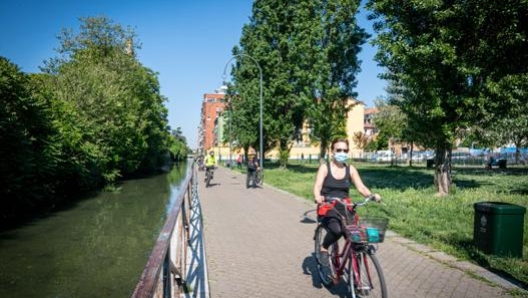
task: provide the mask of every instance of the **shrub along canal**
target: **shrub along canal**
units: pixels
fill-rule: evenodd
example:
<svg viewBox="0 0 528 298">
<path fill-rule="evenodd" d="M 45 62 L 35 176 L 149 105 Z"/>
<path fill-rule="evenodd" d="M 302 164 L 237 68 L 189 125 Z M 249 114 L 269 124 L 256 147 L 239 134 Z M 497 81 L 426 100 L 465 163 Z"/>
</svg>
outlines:
<svg viewBox="0 0 528 298">
<path fill-rule="evenodd" d="M 114 193 L 103 192 L 88 198 L 78 200 L 68 208 L 29 222 L 18 228 L 0 233 L 0 297 L 129 297 L 133 292 L 165 220 L 168 208 L 177 196 L 187 170 L 187 163 L 173 166 L 169 173 L 145 178 L 124 181 L 120 186 L 121 190 Z"/>
</svg>

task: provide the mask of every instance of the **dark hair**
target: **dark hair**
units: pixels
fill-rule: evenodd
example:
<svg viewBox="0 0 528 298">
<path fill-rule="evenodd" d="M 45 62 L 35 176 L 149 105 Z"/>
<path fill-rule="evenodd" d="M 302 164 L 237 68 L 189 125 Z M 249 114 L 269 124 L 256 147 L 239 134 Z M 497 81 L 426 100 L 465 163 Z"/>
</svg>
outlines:
<svg viewBox="0 0 528 298">
<path fill-rule="evenodd" d="M 334 139 L 331 144 L 331 150 L 335 149 L 334 146 L 335 144 L 339 142 L 343 142 L 347 144 L 347 148 L 349 148 L 349 144 L 348 139 L 342 138 L 336 138 L 338 139 Z"/>
</svg>

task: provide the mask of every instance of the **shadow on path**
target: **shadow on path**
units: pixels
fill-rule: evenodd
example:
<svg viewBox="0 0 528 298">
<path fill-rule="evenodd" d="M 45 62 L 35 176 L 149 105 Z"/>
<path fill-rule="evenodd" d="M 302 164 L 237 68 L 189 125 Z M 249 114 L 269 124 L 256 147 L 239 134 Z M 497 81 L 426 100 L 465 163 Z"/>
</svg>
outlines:
<svg viewBox="0 0 528 298">
<path fill-rule="evenodd" d="M 205 252 L 203 240 L 202 210 L 198 194 L 198 185 L 195 179 L 193 186 L 192 206 L 189 222 L 189 228 L 190 234 L 188 250 L 187 265 L 188 269 L 186 279 L 187 292 L 184 297 L 197 297 L 204 298 L 209 297 L 209 291 L 207 273 Z"/>
</svg>

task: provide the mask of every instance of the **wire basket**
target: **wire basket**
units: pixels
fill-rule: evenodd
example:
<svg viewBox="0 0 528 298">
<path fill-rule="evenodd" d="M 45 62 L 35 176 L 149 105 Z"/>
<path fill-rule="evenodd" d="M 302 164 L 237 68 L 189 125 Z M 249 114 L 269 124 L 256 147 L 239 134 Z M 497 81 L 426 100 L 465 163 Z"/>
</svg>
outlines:
<svg viewBox="0 0 528 298">
<path fill-rule="evenodd" d="M 388 225 L 389 220 L 386 218 L 381 218 L 368 217 L 364 218 L 360 218 L 358 225 L 347 225 L 346 230 L 350 238 L 353 242 L 360 243 L 380 243 L 384 241 L 384 239 Z"/>
</svg>

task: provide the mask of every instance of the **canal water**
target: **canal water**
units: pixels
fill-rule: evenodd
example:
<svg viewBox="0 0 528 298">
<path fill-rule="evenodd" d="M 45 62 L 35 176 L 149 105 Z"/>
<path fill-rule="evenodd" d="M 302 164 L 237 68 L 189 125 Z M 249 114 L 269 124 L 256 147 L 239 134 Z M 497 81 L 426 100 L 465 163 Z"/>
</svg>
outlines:
<svg viewBox="0 0 528 298">
<path fill-rule="evenodd" d="M 19 228 L 0 233 L 0 297 L 130 297 L 137 283 L 166 218 L 168 208 L 177 197 L 187 171 L 187 163 L 173 166 L 169 173 L 146 178 L 125 181 L 118 192 L 102 192 L 91 197 L 79 200 L 67 209 L 53 213 L 48 216 L 31 222 Z"/>
</svg>

